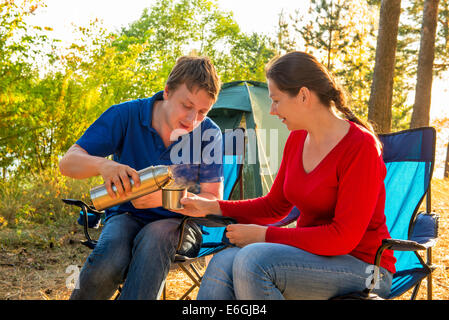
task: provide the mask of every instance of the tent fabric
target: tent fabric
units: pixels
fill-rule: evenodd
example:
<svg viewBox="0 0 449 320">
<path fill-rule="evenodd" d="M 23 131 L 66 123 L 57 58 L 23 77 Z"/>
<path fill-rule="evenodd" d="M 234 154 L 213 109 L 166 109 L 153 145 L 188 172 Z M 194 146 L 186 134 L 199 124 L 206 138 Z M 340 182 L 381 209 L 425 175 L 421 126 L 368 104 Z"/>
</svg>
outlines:
<svg viewBox="0 0 449 320">
<path fill-rule="evenodd" d="M 385 180 L 386 196 L 385 211 L 387 226 L 392 238 L 396 239 L 409 240 L 420 237 L 422 241 L 436 236 L 434 220 L 418 215 L 419 219 L 415 219 L 419 207 L 428 190 L 433 171 L 435 148 L 435 130 L 429 127 L 424 128 L 407 130 L 391 134 L 379 135 L 380 140 L 383 144 L 383 156 L 387 171 Z M 397 260 L 395 273 L 389 298 L 397 297 L 412 287 L 430 272 L 429 268 L 423 264 L 422 260 L 416 252 L 411 251 L 395 251 L 394 254 Z"/>
</svg>

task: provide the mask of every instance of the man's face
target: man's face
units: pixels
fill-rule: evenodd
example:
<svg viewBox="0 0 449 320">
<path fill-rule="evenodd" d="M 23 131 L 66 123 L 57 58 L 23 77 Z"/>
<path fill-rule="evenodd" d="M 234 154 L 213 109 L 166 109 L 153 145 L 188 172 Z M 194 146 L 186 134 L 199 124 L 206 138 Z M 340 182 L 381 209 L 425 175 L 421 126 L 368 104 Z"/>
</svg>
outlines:
<svg viewBox="0 0 449 320">
<path fill-rule="evenodd" d="M 193 88 L 191 92 L 184 83 L 173 91 L 165 88 L 164 92 L 164 100 L 166 100 L 166 107 L 167 122 L 172 131 L 179 129 L 189 132 L 193 131 L 204 119 L 214 103 L 214 99 L 203 89 Z"/>
</svg>

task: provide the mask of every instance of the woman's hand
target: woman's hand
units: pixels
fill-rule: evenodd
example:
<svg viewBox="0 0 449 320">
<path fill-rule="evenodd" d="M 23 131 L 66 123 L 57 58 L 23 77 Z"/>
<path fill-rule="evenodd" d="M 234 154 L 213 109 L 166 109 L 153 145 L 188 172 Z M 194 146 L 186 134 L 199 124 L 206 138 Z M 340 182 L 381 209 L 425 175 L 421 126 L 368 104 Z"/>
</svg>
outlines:
<svg viewBox="0 0 449 320">
<path fill-rule="evenodd" d="M 265 237 L 266 231 L 268 227 L 252 224 L 231 224 L 226 227 L 227 232 L 226 235 L 231 243 L 239 247 L 243 247 L 249 244 L 259 242 L 265 242 Z"/>
<path fill-rule="evenodd" d="M 221 211 L 217 200 L 212 200 L 196 195 L 192 193 L 188 193 L 186 197 L 182 198 L 180 201 L 184 208 L 183 209 L 171 210 L 171 211 L 179 213 L 187 216 L 196 217 L 204 217 L 209 214 L 221 215 Z"/>
</svg>

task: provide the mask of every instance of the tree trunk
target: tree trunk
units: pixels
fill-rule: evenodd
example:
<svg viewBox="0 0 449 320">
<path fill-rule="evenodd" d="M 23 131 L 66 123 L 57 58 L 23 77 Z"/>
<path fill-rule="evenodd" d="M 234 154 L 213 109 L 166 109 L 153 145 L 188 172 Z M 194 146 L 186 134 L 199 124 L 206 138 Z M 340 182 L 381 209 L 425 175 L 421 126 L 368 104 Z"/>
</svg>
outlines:
<svg viewBox="0 0 449 320">
<path fill-rule="evenodd" d="M 448 142 L 446 157 L 444 169 L 444 176 L 445 178 L 449 178 L 449 144 Z"/>
<path fill-rule="evenodd" d="M 421 31 L 421 37 L 419 55 L 418 60 L 417 79 L 415 94 L 415 98 L 413 110 L 410 127 L 413 128 L 425 126 L 429 126 L 430 114 L 431 98 L 433 71 L 433 67 L 435 52 L 435 40 L 437 24 L 439 0 L 424 0 L 423 21 Z"/>
<path fill-rule="evenodd" d="M 393 88 L 393 83 L 397 42 L 398 28 L 401 6 L 401 0 L 382 0 L 380 10 L 379 27 L 377 41 L 375 64 L 370 96 L 369 102 L 368 119 L 374 126 L 375 130 L 380 133 L 388 133 L 391 129 L 392 112 L 391 111 Z"/>
</svg>

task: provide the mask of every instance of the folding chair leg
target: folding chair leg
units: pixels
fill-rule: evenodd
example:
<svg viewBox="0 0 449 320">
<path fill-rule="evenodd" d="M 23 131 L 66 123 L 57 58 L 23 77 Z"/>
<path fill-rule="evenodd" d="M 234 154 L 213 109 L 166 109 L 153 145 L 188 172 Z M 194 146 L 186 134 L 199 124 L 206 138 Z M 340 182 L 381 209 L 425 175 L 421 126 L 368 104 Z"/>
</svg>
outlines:
<svg viewBox="0 0 449 320">
<path fill-rule="evenodd" d="M 427 298 L 428 300 L 432 300 L 432 294 L 433 296 L 432 287 L 432 272 L 430 272 L 427 277 Z M 427 251 L 427 265 L 432 266 L 432 248 L 428 248 Z"/>
<path fill-rule="evenodd" d="M 190 267 L 195 274 L 197 278 L 199 281 L 200 283 L 202 279 L 202 277 L 199 273 L 198 269 L 192 264 L 190 264 Z"/>
<path fill-rule="evenodd" d="M 184 294 L 179 300 L 183 300 L 198 286 L 195 284 L 193 284 Z"/>
<path fill-rule="evenodd" d="M 416 285 L 412 293 L 412 295 L 410 299 L 411 300 L 416 300 L 416 297 L 418 293 L 421 283 L 421 281 L 419 281 Z"/>
<path fill-rule="evenodd" d="M 180 268 L 185 272 L 194 283 L 195 285 L 199 287 L 200 285 L 201 278 L 196 270 L 191 266 L 194 271 L 194 272 L 197 277 L 194 276 L 183 264 L 179 264 Z"/>
<path fill-rule="evenodd" d="M 193 284 L 184 294 L 180 299 L 180 300 L 184 300 L 196 287 L 200 287 L 201 277 L 197 269 L 191 264 L 190 265 L 191 270 L 192 268 L 193 274 L 188 269 L 181 263 L 180 262 L 179 266 L 187 275 L 193 282 Z"/>
<path fill-rule="evenodd" d="M 114 296 L 114 300 L 118 300 L 119 296 L 120 297 L 122 289 L 122 285 L 118 285 L 120 286 L 117 288 L 117 293 L 115 297 Z"/>
</svg>

